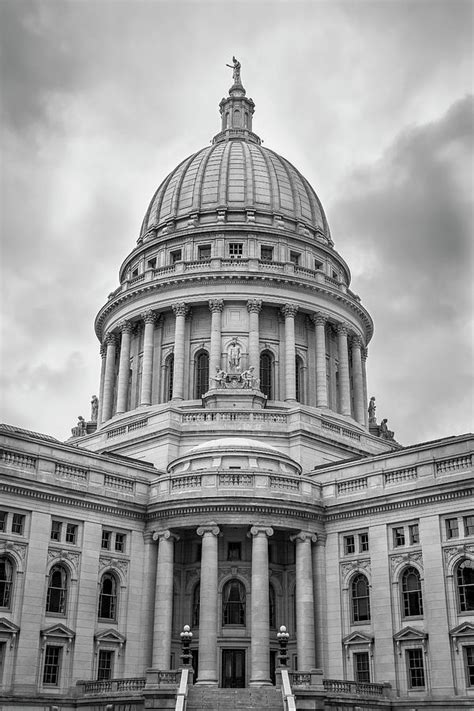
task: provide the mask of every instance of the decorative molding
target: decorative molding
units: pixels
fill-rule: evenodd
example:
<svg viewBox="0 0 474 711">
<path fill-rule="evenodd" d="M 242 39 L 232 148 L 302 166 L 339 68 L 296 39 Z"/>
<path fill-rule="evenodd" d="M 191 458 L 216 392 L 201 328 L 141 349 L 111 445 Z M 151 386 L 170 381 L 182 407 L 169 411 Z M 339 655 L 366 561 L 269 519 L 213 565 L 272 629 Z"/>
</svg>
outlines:
<svg viewBox="0 0 474 711">
<path fill-rule="evenodd" d="M 260 313 L 260 312 L 262 308 L 262 300 L 255 298 L 254 298 L 247 301 L 247 305 L 246 306 L 249 313 L 253 312 L 256 313 Z"/>
<path fill-rule="evenodd" d="M 61 623 L 58 623 L 40 631 L 41 640 L 42 640 L 41 648 L 43 652 L 49 638 L 60 639 L 67 642 L 66 652 L 69 653 L 71 645 L 75 637 L 75 632 Z"/>
<path fill-rule="evenodd" d="M 421 551 L 407 551 L 409 552 L 399 553 L 389 556 L 390 560 L 390 568 L 392 577 L 398 575 L 398 571 L 402 566 L 413 563 L 423 573 L 423 559 Z"/>
<path fill-rule="evenodd" d="M 296 315 L 298 311 L 299 307 L 295 304 L 285 303 L 281 308 L 280 310 L 282 314 L 285 318 L 294 318 Z"/>
<path fill-rule="evenodd" d="M 474 544 L 464 543 L 465 544 L 459 543 L 458 545 L 454 545 L 443 548 L 443 554 L 445 561 L 446 568 L 449 570 L 452 566 L 456 559 L 463 555 L 464 556 L 469 556 L 474 557 Z"/>
<path fill-rule="evenodd" d="M 141 319 L 142 319 L 145 324 L 152 323 L 150 324 L 155 324 L 157 320 L 157 313 L 150 309 L 140 314 Z"/>
<path fill-rule="evenodd" d="M 171 308 L 176 317 L 180 316 L 185 318 L 187 314 L 189 309 L 188 305 L 184 302 L 180 302 L 178 303 L 172 304 Z"/>
<path fill-rule="evenodd" d="M 106 334 L 105 339 L 104 338 L 107 348 L 110 346 L 116 346 L 117 340 L 116 336 L 114 333 L 110 332 Z"/>
<path fill-rule="evenodd" d="M 309 540 L 310 543 L 317 543 L 317 535 L 313 532 L 301 530 L 297 533 L 290 536 L 290 541 L 300 543 Z"/>
<path fill-rule="evenodd" d="M 345 561 L 340 563 L 340 569 L 343 578 L 345 582 L 353 573 L 358 571 L 371 575 L 371 563 L 370 559 L 356 559 L 351 561 Z"/>
<path fill-rule="evenodd" d="M 459 652 L 459 640 L 466 639 L 471 643 L 474 639 L 474 623 L 467 621 L 456 626 L 456 627 L 449 631 L 449 635 L 452 639 L 454 648 L 457 654 Z"/>
<path fill-rule="evenodd" d="M 166 529 L 167 530 L 154 531 L 152 537 L 154 541 L 169 540 L 173 543 L 179 540 L 179 536 L 171 531 Z"/>
<path fill-rule="evenodd" d="M 248 535 L 254 537 L 258 536 L 259 534 L 263 534 L 267 537 L 271 537 L 274 532 L 273 528 L 266 526 L 263 524 L 255 524 L 251 526 Z"/>
<path fill-rule="evenodd" d="M 210 312 L 212 313 L 217 312 L 222 312 L 224 307 L 224 301 L 221 299 L 210 299 L 208 303 Z"/>
<path fill-rule="evenodd" d="M 105 643 L 110 645 L 111 644 L 118 646 L 118 656 L 120 656 L 122 651 L 123 646 L 126 641 L 126 637 L 113 628 L 111 628 L 98 632 L 94 633 L 94 654 L 97 655 L 101 644 Z"/>
<path fill-rule="evenodd" d="M 130 561 L 112 557 L 100 556 L 99 561 L 98 570 L 99 574 L 106 569 L 112 569 L 117 571 L 120 573 L 123 580 L 126 580 L 128 574 L 129 562 Z"/>
<path fill-rule="evenodd" d="M 0 617 L 0 634 L 10 636 L 10 646 L 11 650 L 14 647 L 17 636 L 20 631 L 20 627 L 5 617 Z"/>
<path fill-rule="evenodd" d="M 203 536 L 207 533 L 211 533 L 213 535 L 217 537 L 220 533 L 220 529 L 215 522 L 209 522 L 209 523 L 202 525 L 198 527 L 196 532 L 198 536 Z"/>
<path fill-rule="evenodd" d="M 51 563 L 64 561 L 68 562 L 77 574 L 79 567 L 79 563 L 81 555 L 80 552 L 69 550 L 70 549 L 54 548 L 50 547 L 48 550 L 48 565 Z"/>
<path fill-rule="evenodd" d="M 355 348 L 362 349 L 363 344 L 362 339 L 359 335 L 353 335 L 351 338 L 351 344 L 352 348 Z"/>
<path fill-rule="evenodd" d="M 366 634 L 362 632 L 354 632 L 343 638 L 342 643 L 346 652 L 346 655 L 349 660 L 350 654 L 350 647 L 356 645 L 363 645 L 367 647 L 369 652 L 370 657 L 373 657 L 373 653 L 374 637 Z"/>
<path fill-rule="evenodd" d="M 310 318 L 316 326 L 325 326 L 328 320 L 328 317 L 324 314 L 320 312 L 316 312 L 312 314 L 311 314 Z"/>
<path fill-rule="evenodd" d="M 346 323 L 341 322 L 336 324 L 336 331 L 338 335 L 346 336 L 347 338 L 348 332 L 348 327 Z"/>
<path fill-rule="evenodd" d="M 11 553 L 16 560 L 17 564 L 20 564 L 22 568 L 26 558 L 28 544 L 14 541 L 2 540 L 0 542 L 0 554 L 4 554 Z"/>
<path fill-rule="evenodd" d="M 422 630 L 421 630 L 408 626 L 392 636 L 395 642 L 398 655 L 401 656 L 402 652 L 401 645 L 405 642 L 413 643 L 414 642 L 420 642 L 422 645 L 424 653 L 427 654 L 427 648 L 428 634 Z"/>
</svg>

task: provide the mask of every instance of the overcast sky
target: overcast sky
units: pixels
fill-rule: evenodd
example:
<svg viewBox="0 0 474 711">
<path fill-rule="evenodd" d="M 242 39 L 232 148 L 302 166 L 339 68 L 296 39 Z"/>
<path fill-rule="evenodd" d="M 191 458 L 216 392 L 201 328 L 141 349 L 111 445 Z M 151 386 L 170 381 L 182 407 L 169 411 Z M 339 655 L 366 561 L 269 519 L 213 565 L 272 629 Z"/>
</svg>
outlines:
<svg viewBox="0 0 474 711">
<path fill-rule="evenodd" d="M 402 445 L 472 431 L 473 261 L 473 3 L 460 0 L 311 2 L 109 0 L 51 1 L 0 0 L 2 138 L 4 158 L 1 173 L 2 282 L 2 421 L 66 439 L 79 414 L 89 417 L 91 396 L 99 390 L 99 345 L 92 328 L 95 314 L 118 283 L 118 266 L 135 245 L 146 208 L 159 183 L 184 157 L 206 145 L 219 129 L 218 103 L 230 87 L 231 73 L 225 66 L 234 53 L 242 63 L 242 82 L 257 105 L 253 127 L 267 145 L 291 161 L 313 185 L 326 210 L 336 248 L 352 268 L 352 287 L 375 320 L 375 335 L 369 347 L 368 374 L 370 395 L 376 395 L 379 420 L 385 416 Z"/>
</svg>

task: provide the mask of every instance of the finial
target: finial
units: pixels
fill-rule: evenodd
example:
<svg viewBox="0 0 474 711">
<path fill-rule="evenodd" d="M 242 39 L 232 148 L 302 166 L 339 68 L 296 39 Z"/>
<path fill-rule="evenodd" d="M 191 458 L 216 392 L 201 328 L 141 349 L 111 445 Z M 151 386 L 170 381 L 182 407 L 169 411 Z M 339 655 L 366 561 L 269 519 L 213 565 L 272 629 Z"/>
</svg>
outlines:
<svg viewBox="0 0 474 711">
<path fill-rule="evenodd" d="M 233 65 L 227 64 L 225 65 L 233 70 L 233 79 L 234 85 L 241 85 L 241 75 L 240 77 L 241 64 L 237 59 L 234 55 L 232 58 Z"/>
</svg>

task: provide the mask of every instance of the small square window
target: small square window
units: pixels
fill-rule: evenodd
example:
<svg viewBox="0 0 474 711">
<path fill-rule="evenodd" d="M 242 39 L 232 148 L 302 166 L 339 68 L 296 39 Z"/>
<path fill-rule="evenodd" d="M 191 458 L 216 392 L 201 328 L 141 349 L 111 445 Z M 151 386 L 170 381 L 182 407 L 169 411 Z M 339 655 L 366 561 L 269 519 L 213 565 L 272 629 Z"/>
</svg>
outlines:
<svg viewBox="0 0 474 711">
<path fill-rule="evenodd" d="M 175 264 L 177 262 L 182 260 L 182 251 L 183 250 L 179 249 L 178 250 L 174 250 L 170 252 L 170 258 L 171 264 Z"/>
<path fill-rule="evenodd" d="M 132 278 L 137 277 L 139 274 L 138 268 L 132 270 L 131 275 Z"/>
<path fill-rule="evenodd" d="M 21 535 L 23 534 L 24 528 L 25 516 L 20 514 L 13 514 L 12 527 L 12 533 L 16 534 Z"/>
<path fill-rule="evenodd" d="M 410 545 L 419 544 L 420 540 L 419 535 L 419 528 L 418 524 L 413 524 L 408 526 L 409 536 Z"/>
<path fill-rule="evenodd" d="M 261 246 L 261 260 L 264 261 L 272 261 L 273 257 L 273 247 L 265 246 Z"/>
<path fill-rule="evenodd" d="M 66 525 L 66 530 L 65 541 L 70 544 L 75 544 L 77 539 L 77 532 L 78 528 L 77 525 L 68 523 Z"/>
<path fill-rule="evenodd" d="M 464 528 L 464 535 L 467 536 L 474 535 L 474 516 L 465 516 L 464 518 L 463 516 Z"/>
<path fill-rule="evenodd" d="M 464 656 L 466 675 L 466 685 L 469 687 L 474 687 L 474 646 L 464 646 Z"/>
<path fill-rule="evenodd" d="M 369 652 L 361 652 L 359 653 L 354 653 L 353 657 L 354 661 L 354 677 L 356 682 L 363 683 L 370 683 L 370 673 Z"/>
<path fill-rule="evenodd" d="M 0 511 L 0 531 L 2 532 L 6 531 L 6 524 L 7 516 L 7 512 L 3 511 Z"/>
<path fill-rule="evenodd" d="M 229 243 L 229 256 L 232 258 L 241 258 L 243 254 L 243 243 Z"/>
<path fill-rule="evenodd" d="M 61 530 L 62 526 L 61 522 L 53 520 L 51 524 L 51 530 L 50 539 L 56 541 L 60 541 L 61 539 Z"/>
<path fill-rule="evenodd" d="M 112 533 L 112 532 L 107 530 L 103 530 L 102 533 L 101 548 L 104 549 L 110 550 L 111 545 Z"/>
<path fill-rule="evenodd" d="M 407 658 L 408 676 L 409 688 L 425 688 L 425 678 L 423 658 L 423 650 L 419 648 L 406 650 Z"/>
<path fill-rule="evenodd" d="M 112 679 L 113 675 L 113 666 L 114 652 L 111 650 L 99 650 L 98 660 L 97 677 L 98 680 L 108 680 Z"/>
<path fill-rule="evenodd" d="M 323 263 L 320 261 L 316 259 L 314 261 L 314 269 L 317 271 L 322 271 L 323 269 Z"/>
<path fill-rule="evenodd" d="M 47 645 L 45 651 L 45 657 L 43 673 L 43 684 L 54 686 L 59 686 L 61 656 L 62 648 L 57 646 Z"/>
<path fill-rule="evenodd" d="M 241 560 L 241 542 L 229 542 L 227 552 L 227 559 L 231 561 Z"/>
<path fill-rule="evenodd" d="M 446 519 L 445 523 L 446 527 L 446 535 L 447 539 L 457 538 L 459 535 L 459 526 L 457 518 L 449 518 L 451 519 Z"/>
<path fill-rule="evenodd" d="M 126 535 L 121 533 L 116 533 L 115 540 L 115 550 L 118 552 L 123 552 L 125 551 L 125 547 Z"/>
<path fill-rule="evenodd" d="M 201 260 L 206 260 L 211 258 L 211 245 L 199 245 L 198 248 L 198 259 Z"/>
<path fill-rule="evenodd" d="M 362 552 L 367 552 L 369 549 L 369 542 L 368 533 L 367 532 L 359 534 L 359 551 Z"/>
<path fill-rule="evenodd" d="M 294 265 L 298 265 L 300 260 L 300 253 L 292 251 L 290 251 L 290 263 L 291 261 Z"/>
<path fill-rule="evenodd" d="M 157 259 L 158 258 L 154 257 L 150 259 L 149 259 L 147 263 L 148 268 L 151 269 L 156 269 Z"/>
<path fill-rule="evenodd" d="M 332 277 L 333 279 L 337 279 L 338 278 L 338 274 L 337 272 L 333 270 L 332 273 Z"/>
<path fill-rule="evenodd" d="M 404 528 L 402 527 L 397 527 L 393 529 L 393 543 L 394 547 L 398 547 L 406 545 L 405 544 L 405 535 Z"/>
<path fill-rule="evenodd" d="M 355 539 L 354 535 L 347 535 L 349 536 L 344 536 L 343 540 L 344 542 L 344 554 L 346 555 L 350 555 L 355 553 Z"/>
</svg>

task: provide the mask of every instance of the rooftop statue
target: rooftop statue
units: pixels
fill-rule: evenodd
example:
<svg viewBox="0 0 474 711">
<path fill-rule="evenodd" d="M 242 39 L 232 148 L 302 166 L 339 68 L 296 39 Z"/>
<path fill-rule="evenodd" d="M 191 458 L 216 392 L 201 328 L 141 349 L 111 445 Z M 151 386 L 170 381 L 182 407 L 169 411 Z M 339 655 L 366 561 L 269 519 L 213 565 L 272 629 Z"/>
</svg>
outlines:
<svg viewBox="0 0 474 711">
<path fill-rule="evenodd" d="M 368 410 L 369 418 L 369 424 L 376 424 L 376 415 L 375 413 L 376 409 L 375 398 L 373 395 L 370 399 Z"/>
<path fill-rule="evenodd" d="M 240 84 L 241 82 L 240 72 L 241 66 L 240 62 L 237 60 L 235 56 L 234 55 L 232 59 L 233 63 L 232 65 L 228 64 L 225 65 L 233 69 L 233 78 L 234 84 Z"/>
<path fill-rule="evenodd" d="M 388 422 L 387 418 L 384 418 L 381 423 L 380 428 L 380 436 L 382 439 L 393 440 L 394 438 L 394 432 L 388 429 L 388 427 L 387 422 Z"/>
<path fill-rule="evenodd" d="M 97 422 L 98 416 L 98 411 L 99 401 L 96 395 L 92 395 L 91 406 L 91 421 L 93 422 Z"/>
</svg>

